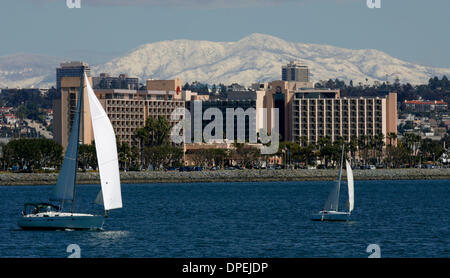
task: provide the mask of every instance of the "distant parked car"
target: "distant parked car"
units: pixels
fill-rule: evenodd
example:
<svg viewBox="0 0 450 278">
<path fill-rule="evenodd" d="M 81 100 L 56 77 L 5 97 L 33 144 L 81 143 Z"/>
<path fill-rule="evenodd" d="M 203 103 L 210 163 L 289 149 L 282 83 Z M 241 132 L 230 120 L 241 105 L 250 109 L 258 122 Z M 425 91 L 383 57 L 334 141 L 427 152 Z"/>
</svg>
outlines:
<svg viewBox="0 0 450 278">
<path fill-rule="evenodd" d="M 183 172 L 188 171 L 188 167 L 186 166 L 181 166 L 179 169 L 180 172 Z"/>
<path fill-rule="evenodd" d="M 430 169 L 434 169 L 439 168 L 439 166 L 430 164 L 425 164 L 420 168 Z"/>
<path fill-rule="evenodd" d="M 46 170 L 53 171 L 56 169 L 53 167 L 42 167 L 42 170 Z"/>
</svg>

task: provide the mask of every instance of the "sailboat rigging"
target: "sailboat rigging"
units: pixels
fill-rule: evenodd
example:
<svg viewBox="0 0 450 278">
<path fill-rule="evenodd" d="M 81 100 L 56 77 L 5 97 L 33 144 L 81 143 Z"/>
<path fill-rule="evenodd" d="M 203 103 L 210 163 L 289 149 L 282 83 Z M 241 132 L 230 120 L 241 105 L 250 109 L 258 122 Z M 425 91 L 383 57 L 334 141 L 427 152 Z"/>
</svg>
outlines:
<svg viewBox="0 0 450 278">
<path fill-rule="evenodd" d="M 60 206 L 49 203 L 26 203 L 22 216 L 19 218 L 18 225 L 24 229 L 102 229 L 105 219 L 108 215 L 108 210 L 122 208 L 122 203 L 120 177 L 115 134 L 112 126 L 106 113 L 94 93 L 90 85 L 86 74 L 83 72 L 80 83 L 80 89 L 67 149 L 61 170 L 59 174 L 57 182 L 49 201 L 60 202 Z M 93 128 L 101 185 L 100 197 L 95 198 L 97 202 L 104 205 L 105 215 L 96 215 L 81 213 L 75 213 L 76 187 L 76 174 L 78 166 L 78 150 L 81 116 L 83 104 L 84 80 L 87 88 L 87 97 L 91 114 L 91 119 Z M 66 202 L 71 202 L 72 206 L 70 212 L 64 212 L 64 206 Z"/>
<path fill-rule="evenodd" d="M 350 215 L 354 208 L 354 181 L 352 169 L 350 163 L 345 159 L 347 176 L 348 198 L 348 211 L 339 211 L 339 200 L 340 190 L 344 160 L 344 144 L 342 148 L 341 160 L 340 169 L 337 180 L 335 185 L 329 194 L 327 201 L 326 201 L 323 209 L 317 214 L 313 214 L 311 219 L 315 221 L 345 221 L 349 220 Z"/>
</svg>

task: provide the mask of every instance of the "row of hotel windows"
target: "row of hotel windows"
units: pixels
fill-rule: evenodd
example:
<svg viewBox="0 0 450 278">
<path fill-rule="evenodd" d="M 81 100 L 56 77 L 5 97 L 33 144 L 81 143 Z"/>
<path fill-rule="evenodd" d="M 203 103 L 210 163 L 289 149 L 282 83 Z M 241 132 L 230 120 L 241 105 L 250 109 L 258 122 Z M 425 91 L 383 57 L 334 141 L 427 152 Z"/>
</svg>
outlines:
<svg viewBox="0 0 450 278">
<path fill-rule="evenodd" d="M 124 108 L 112 109 L 109 106 L 107 110 L 108 114 L 115 114 L 119 116 L 122 115 L 130 115 L 132 116 L 137 114 L 141 114 L 144 112 L 143 108 L 136 108 L 128 110 L 128 108 Z M 171 113 L 176 109 L 170 108 L 151 108 L 147 110 L 149 114 L 154 113 L 173 114 Z M 180 112 L 176 114 L 184 114 Z"/>
<path fill-rule="evenodd" d="M 329 118 L 333 116 L 333 112 L 325 112 L 327 113 L 322 112 L 318 112 L 310 111 L 309 113 L 305 111 L 300 112 L 296 111 L 293 113 L 294 117 L 299 117 L 300 115 L 304 118 L 310 117 L 310 118 L 327 116 Z M 355 112 L 348 112 L 346 111 L 342 113 L 342 117 L 346 118 L 350 116 L 353 117 L 357 117 L 355 116 L 359 115 L 359 117 L 363 117 L 368 116 L 366 117 L 371 117 L 374 115 L 372 111 L 365 112 L 361 111 L 359 113 Z M 335 119 L 336 119 L 340 118 L 341 114 L 340 112 L 336 112 L 334 113 Z M 380 117 L 382 116 L 382 112 L 375 112 L 375 116 Z"/>
<path fill-rule="evenodd" d="M 335 122 L 333 123 L 348 122 L 368 122 L 370 123 L 374 121 L 379 122 L 383 121 L 381 115 L 377 115 L 376 117 L 372 117 L 372 115 L 367 115 L 366 117 L 363 115 L 359 117 L 354 116 L 350 117 L 350 120 L 346 115 L 342 118 L 338 117 L 340 116 L 334 118 L 330 117 L 322 117 L 324 116 L 318 117 L 311 116 L 309 117 L 298 117 L 298 115 L 294 115 L 294 122 L 298 122 L 306 124 L 307 123 L 316 123 L 314 122 L 322 123 L 326 123 L 324 122 L 330 123 Z"/>
<path fill-rule="evenodd" d="M 316 136 L 312 135 L 308 136 L 304 135 L 298 136 L 300 135 L 294 136 L 294 140 L 295 142 L 299 142 L 301 138 L 305 138 L 310 142 L 316 142 L 321 138 L 325 138 L 327 137 L 335 139 L 342 137 L 345 141 L 347 141 L 351 140 L 349 139 L 358 135 L 354 134 L 351 134 L 350 136 L 347 134 L 342 135 L 338 134 L 335 134 L 334 137 L 331 137 L 330 134 L 326 135 L 322 134 L 323 135 Z M 375 134 L 367 134 L 366 135 L 372 136 Z M 381 134 L 381 130 L 380 132 L 374 133 L 377 134 Z M 363 133 L 359 134 L 362 135 L 362 134 Z"/>
<path fill-rule="evenodd" d="M 375 107 L 375 110 L 381 110 L 382 108 L 381 104 L 379 105 L 369 105 L 365 106 L 349 105 L 335 105 L 334 108 L 335 111 L 346 110 L 357 110 L 358 107 L 358 110 L 373 110 Z M 303 110 L 318 110 L 325 111 L 323 110 L 331 111 L 333 110 L 333 106 L 315 105 L 310 105 L 304 104 L 300 105 L 298 104 L 294 104 L 294 110 L 299 110 L 300 108 Z"/>
<path fill-rule="evenodd" d="M 111 121 L 114 128 L 118 127 L 119 128 L 118 131 L 126 131 L 126 128 L 124 129 L 125 128 L 120 129 L 120 127 L 129 127 L 129 126 L 134 127 L 140 127 L 144 126 L 144 121 L 132 121 L 116 118 L 112 118 Z M 168 122 L 170 126 L 173 126 L 175 124 L 179 122 L 180 121 L 173 121 L 169 119 L 168 118 Z M 128 129 L 129 132 L 129 128 Z"/>
<path fill-rule="evenodd" d="M 328 100 L 318 99 L 295 99 L 295 103 L 296 102 L 304 104 L 310 103 L 308 104 L 312 105 L 316 104 L 321 105 L 325 105 L 323 104 L 329 105 L 333 105 L 331 104 L 338 105 L 347 105 L 349 104 L 354 105 L 358 104 L 362 105 L 367 104 L 365 103 L 370 104 L 375 103 L 373 104 L 381 105 L 383 100 L 379 99 L 348 99 L 342 98 L 344 99 L 332 99 Z"/>
<path fill-rule="evenodd" d="M 125 99 L 130 100 L 136 99 L 139 100 L 166 100 L 166 95 L 148 95 L 144 93 L 145 94 L 100 94 L 100 99 L 105 99 L 110 100 L 112 99 L 120 101 Z M 169 94 L 167 97 L 168 100 L 172 100 L 173 96 Z"/>
<path fill-rule="evenodd" d="M 160 100 L 153 101 L 135 100 L 129 100 L 125 101 L 121 100 L 107 100 L 106 103 L 109 107 L 109 105 L 115 106 L 119 106 L 121 107 L 130 105 L 135 106 L 142 106 L 146 105 L 151 106 L 155 106 L 176 107 L 184 107 L 184 102 L 182 101 L 166 101 L 164 99 Z"/>
<path fill-rule="evenodd" d="M 316 136 L 320 138 L 321 137 L 331 136 L 334 134 L 335 137 L 355 136 L 360 136 L 364 135 L 371 136 L 375 134 L 380 134 L 382 133 L 381 130 L 378 130 L 374 132 L 370 131 L 371 132 L 365 132 L 361 131 L 357 133 L 356 131 L 354 132 L 348 132 L 336 133 L 320 131 L 319 132 L 299 133 L 294 134 L 298 137 L 316 137 Z"/>
<path fill-rule="evenodd" d="M 347 127 L 342 127 L 342 129 L 338 128 L 332 129 L 331 127 L 323 128 L 306 128 L 294 127 L 294 129 L 293 133 L 298 135 L 299 134 L 307 135 L 308 134 L 313 134 L 317 133 L 322 134 L 326 133 L 329 134 L 354 134 L 359 133 L 357 134 L 377 133 L 381 133 L 382 131 L 381 126 L 354 127 L 350 127 L 350 129 L 347 125 Z"/>
<path fill-rule="evenodd" d="M 341 127 L 346 128 L 350 127 L 355 129 L 358 125 L 359 128 L 366 128 L 364 127 L 371 128 L 369 127 L 381 128 L 381 123 L 365 122 L 358 122 L 360 123 L 354 122 L 349 123 L 335 123 L 334 128 L 336 129 L 340 129 Z M 309 126 L 306 122 L 301 124 L 297 123 L 293 125 L 295 126 L 294 127 L 300 128 L 300 126 L 303 128 L 308 128 L 313 129 L 317 127 L 317 128 L 321 129 L 325 127 L 327 128 L 331 128 L 334 126 L 333 125 L 329 123 L 327 124 L 319 123 L 320 124 L 310 123 Z"/>
<path fill-rule="evenodd" d="M 335 112 L 346 111 L 382 111 L 382 109 L 381 104 L 380 106 L 376 106 L 374 110 L 372 106 L 367 106 L 367 110 L 365 107 L 359 107 L 357 110 L 355 105 L 355 107 L 349 106 L 340 106 L 336 107 L 333 109 L 330 107 L 325 108 L 324 106 L 298 106 L 294 106 L 293 110 L 299 112 L 301 107 L 302 112 L 303 111 L 316 111 L 325 112 L 323 111 L 331 112 L 334 110 Z"/>
</svg>

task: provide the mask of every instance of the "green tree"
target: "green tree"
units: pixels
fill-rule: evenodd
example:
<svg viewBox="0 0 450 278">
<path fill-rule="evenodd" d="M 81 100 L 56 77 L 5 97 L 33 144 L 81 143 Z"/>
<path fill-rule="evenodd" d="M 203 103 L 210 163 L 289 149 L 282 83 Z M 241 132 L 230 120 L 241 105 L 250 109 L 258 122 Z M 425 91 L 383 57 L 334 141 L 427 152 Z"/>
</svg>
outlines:
<svg viewBox="0 0 450 278">
<path fill-rule="evenodd" d="M 78 167 L 85 170 L 90 167 L 94 170 L 98 168 L 98 164 L 96 152 L 95 142 L 91 143 L 93 144 L 85 144 L 79 145 L 78 150 Z"/>
<path fill-rule="evenodd" d="M 252 168 L 254 163 L 260 158 L 260 150 L 255 147 L 242 143 L 235 143 L 235 149 L 232 153 L 233 158 L 238 161 L 240 162 L 241 166 L 245 167 L 246 168 Z"/>
<path fill-rule="evenodd" d="M 150 117 L 146 121 L 145 126 L 136 130 L 135 135 L 140 142 L 141 158 L 141 164 L 146 168 L 151 164 L 156 167 L 172 165 L 175 163 L 180 163 L 183 154 L 181 148 L 174 146 L 170 143 L 170 126 L 166 117 L 160 117 L 156 118 Z M 180 149 L 181 151 L 181 157 L 180 154 Z"/>
<path fill-rule="evenodd" d="M 10 141 L 3 148 L 3 158 L 2 156 L 3 163 L 6 167 L 10 167 L 16 164 L 21 169 L 25 169 L 25 167 L 30 170 L 40 169 L 43 167 L 60 167 L 62 160 L 62 154 L 63 150 L 62 146 L 53 140 L 40 138 L 27 139 L 18 139 Z"/>
</svg>

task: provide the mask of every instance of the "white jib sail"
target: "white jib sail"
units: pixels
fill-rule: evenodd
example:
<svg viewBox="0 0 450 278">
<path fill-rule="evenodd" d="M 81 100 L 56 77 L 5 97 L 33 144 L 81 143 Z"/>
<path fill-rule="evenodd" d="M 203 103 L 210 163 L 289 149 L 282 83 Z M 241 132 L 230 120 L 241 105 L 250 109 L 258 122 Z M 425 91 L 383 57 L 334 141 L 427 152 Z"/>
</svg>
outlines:
<svg viewBox="0 0 450 278">
<path fill-rule="evenodd" d="M 118 159 L 116 140 L 114 130 L 108 117 L 102 106 L 93 91 L 85 74 L 88 96 L 90 110 L 95 142 L 98 163 L 102 190 L 103 203 L 105 210 L 117 209 L 122 207 L 122 203 L 120 177 Z"/>
<path fill-rule="evenodd" d="M 349 203 L 349 212 L 352 212 L 354 208 L 354 181 L 352 169 L 350 164 L 346 159 L 347 178 L 348 189 Z"/>
</svg>

